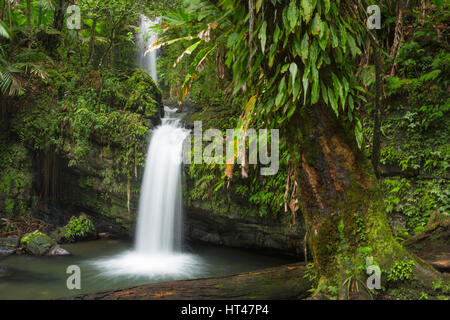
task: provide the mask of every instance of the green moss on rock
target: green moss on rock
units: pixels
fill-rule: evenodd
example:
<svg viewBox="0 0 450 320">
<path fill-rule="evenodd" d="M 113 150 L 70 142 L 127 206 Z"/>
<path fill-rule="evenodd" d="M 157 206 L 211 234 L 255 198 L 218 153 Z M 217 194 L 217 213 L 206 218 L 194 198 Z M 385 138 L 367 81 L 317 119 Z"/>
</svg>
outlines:
<svg viewBox="0 0 450 320">
<path fill-rule="evenodd" d="M 162 96 L 161 92 L 152 78 L 144 70 L 138 70 L 126 81 L 126 89 L 129 96 L 125 106 L 125 110 L 141 114 L 146 118 L 154 120 L 160 117 L 162 108 L 161 101 Z"/>
<path fill-rule="evenodd" d="M 27 253 L 38 256 L 46 255 L 55 244 L 53 239 L 47 235 L 37 230 L 27 234 L 21 239 L 20 243 Z"/>
</svg>

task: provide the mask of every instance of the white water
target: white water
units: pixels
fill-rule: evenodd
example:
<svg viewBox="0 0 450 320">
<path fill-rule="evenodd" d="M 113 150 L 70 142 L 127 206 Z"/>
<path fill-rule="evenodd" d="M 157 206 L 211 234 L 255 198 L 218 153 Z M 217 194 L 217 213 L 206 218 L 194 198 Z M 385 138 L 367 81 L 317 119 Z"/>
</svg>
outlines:
<svg viewBox="0 0 450 320">
<path fill-rule="evenodd" d="M 162 120 L 162 124 L 153 131 L 151 142 L 148 150 L 144 176 L 141 191 L 139 207 L 139 215 L 137 227 L 136 251 L 142 254 L 168 254 L 181 251 L 182 229 L 182 205 L 181 182 L 181 170 L 183 141 L 190 132 L 180 127 L 178 119 L 170 118 L 176 110 L 165 107 L 165 116 Z"/>
<path fill-rule="evenodd" d="M 141 14 L 140 26 L 140 30 L 138 34 L 137 42 L 138 50 L 138 62 L 139 68 L 146 70 L 149 74 L 156 82 L 158 81 L 156 63 L 157 53 L 157 49 L 145 55 L 145 52 L 158 40 L 158 35 L 150 29 L 152 27 L 159 23 L 159 19 L 151 20 L 147 17 Z"/>
<path fill-rule="evenodd" d="M 183 142 L 190 132 L 180 126 L 180 120 L 173 117 L 176 110 L 165 107 L 165 115 L 160 126 L 153 131 L 148 150 L 139 204 L 135 249 L 112 259 L 102 260 L 95 262 L 96 266 L 102 269 L 104 274 L 115 276 L 120 275 L 159 277 L 170 276 L 178 276 L 191 277 L 201 270 L 199 259 L 192 255 L 182 253 L 183 224 L 182 215 L 181 173 Z M 157 35 L 147 28 L 157 22 L 141 16 L 141 32 L 139 36 L 139 64 L 144 69 L 156 80 L 156 51 L 144 57 L 144 53 L 153 42 L 157 40 Z"/>
</svg>

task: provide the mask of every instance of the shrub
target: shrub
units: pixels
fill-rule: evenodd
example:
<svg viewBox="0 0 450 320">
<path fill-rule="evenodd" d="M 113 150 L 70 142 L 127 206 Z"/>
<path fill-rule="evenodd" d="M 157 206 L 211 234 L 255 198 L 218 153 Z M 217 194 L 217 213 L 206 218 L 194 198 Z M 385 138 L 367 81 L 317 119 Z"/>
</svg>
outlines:
<svg viewBox="0 0 450 320">
<path fill-rule="evenodd" d="M 78 217 L 72 217 L 65 227 L 63 229 L 63 238 L 68 241 L 73 241 L 86 238 L 90 236 L 95 234 L 95 228 L 92 222 L 88 217 L 83 214 Z"/>
</svg>

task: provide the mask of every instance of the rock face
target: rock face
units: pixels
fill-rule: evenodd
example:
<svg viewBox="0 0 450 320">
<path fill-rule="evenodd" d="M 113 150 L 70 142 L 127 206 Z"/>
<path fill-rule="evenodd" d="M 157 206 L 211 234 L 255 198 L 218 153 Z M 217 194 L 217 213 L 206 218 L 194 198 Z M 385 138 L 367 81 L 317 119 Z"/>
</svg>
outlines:
<svg viewBox="0 0 450 320">
<path fill-rule="evenodd" d="M 17 237 L 11 237 L 13 236 L 5 238 L 0 238 L 0 256 L 5 255 L 10 255 L 15 253 L 19 245 L 19 238 Z"/>
<path fill-rule="evenodd" d="M 34 216 L 54 226 L 61 227 L 67 224 L 72 216 L 79 216 L 82 211 L 93 223 L 97 232 L 110 234 L 115 237 L 128 238 L 133 236 L 141 180 L 150 130 L 159 124 L 163 109 L 160 90 L 148 74 L 141 70 L 137 70 L 128 78 L 123 80 L 119 90 L 110 90 L 108 94 L 104 93 L 105 103 L 112 109 L 106 116 L 111 127 L 91 131 L 86 153 L 82 158 L 77 158 L 74 141 L 70 142 L 72 131 L 65 132 L 67 142 L 57 151 L 51 149 L 47 153 L 36 157 L 34 165 L 36 173 L 46 167 L 55 168 L 46 175 L 36 175 L 36 193 L 44 196 L 35 197 L 32 206 Z M 41 189 L 48 185 L 51 180 L 51 190 L 44 194 Z M 130 128 L 129 132 L 122 128 Z"/>
<path fill-rule="evenodd" d="M 304 245 L 305 231 L 304 226 L 298 225 L 294 227 L 285 227 L 274 221 L 269 221 L 252 217 L 246 218 L 238 217 L 231 215 L 216 214 L 209 211 L 195 208 L 187 208 L 185 214 L 185 232 L 188 239 L 198 241 L 238 248 L 251 249 L 267 253 L 298 257 L 304 258 Z"/>
</svg>

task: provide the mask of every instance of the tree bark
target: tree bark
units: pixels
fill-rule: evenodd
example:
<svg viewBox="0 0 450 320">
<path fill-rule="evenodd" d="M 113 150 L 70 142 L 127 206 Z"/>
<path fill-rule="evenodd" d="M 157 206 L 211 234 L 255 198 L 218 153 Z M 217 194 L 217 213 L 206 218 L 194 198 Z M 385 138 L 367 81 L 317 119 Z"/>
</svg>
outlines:
<svg viewBox="0 0 450 320">
<path fill-rule="evenodd" d="M 319 280 L 317 295 L 322 288 L 332 286 L 339 288 L 339 298 L 345 298 L 353 293 L 346 290 L 345 281 L 352 275 L 352 281 L 359 280 L 365 284 L 367 277 L 364 270 L 357 269 L 361 263 L 365 264 L 365 255 L 358 253 L 359 249 L 370 247 L 369 254 L 380 267 L 387 270 L 398 260 L 413 259 L 394 239 L 387 221 L 382 194 L 370 162 L 357 147 L 350 127 L 344 128 L 326 106 L 318 105 L 308 107 L 290 123 L 290 152 L 297 164 L 295 176 L 299 186 L 298 197 L 305 220 L 309 247 L 314 259 L 314 264 Z"/>
<path fill-rule="evenodd" d="M 53 27 L 59 31 L 62 31 L 64 21 L 66 1 L 64 0 L 58 0 L 57 3 L 56 9 L 54 15 Z"/>
<path fill-rule="evenodd" d="M 298 299 L 307 298 L 310 294 L 308 291 L 312 284 L 303 277 L 307 269 L 301 264 L 294 264 L 285 266 L 270 268 L 258 271 L 245 273 L 237 275 L 214 278 L 177 281 L 140 286 L 132 288 L 81 295 L 77 296 L 71 299 L 94 300 L 111 300 L 128 299 L 139 300 L 162 299 L 181 300 L 228 299 L 226 300 L 238 299 L 243 300 L 248 299 L 265 300 L 276 299 L 281 300 Z"/>
<path fill-rule="evenodd" d="M 28 37 L 29 37 L 28 42 L 28 46 L 29 50 L 31 48 L 32 40 L 33 37 L 32 36 L 31 17 L 31 0 L 27 0 L 26 5 L 27 3 L 27 8 L 26 17 L 27 21 Z"/>
<path fill-rule="evenodd" d="M 91 29 L 91 32 L 89 44 L 88 56 L 86 65 L 88 65 L 90 62 L 92 58 L 94 47 L 95 34 L 95 30 L 97 23 L 97 17 L 94 17 Z"/>
<path fill-rule="evenodd" d="M 6 9 L 6 0 L 3 0 L 1 3 L 0 16 L 0 20 L 2 20 L 3 22 L 5 7 Z"/>
<path fill-rule="evenodd" d="M 380 52 L 378 47 L 375 43 L 373 46 L 375 62 L 375 72 L 376 78 L 375 82 L 376 90 L 375 99 L 374 122 L 373 136 L 372 151 L 372 155 L 371 159 L 373 167 L 375 171 L 375 175 L 379 178 L 380 177 L 378 168 L 380 155 L 381 133 L 381 123 L 382 103 L 381 103 L 383 91 L 382 88 L 383 84 L 382 71 L 382 64 Z"/>
</svg>

